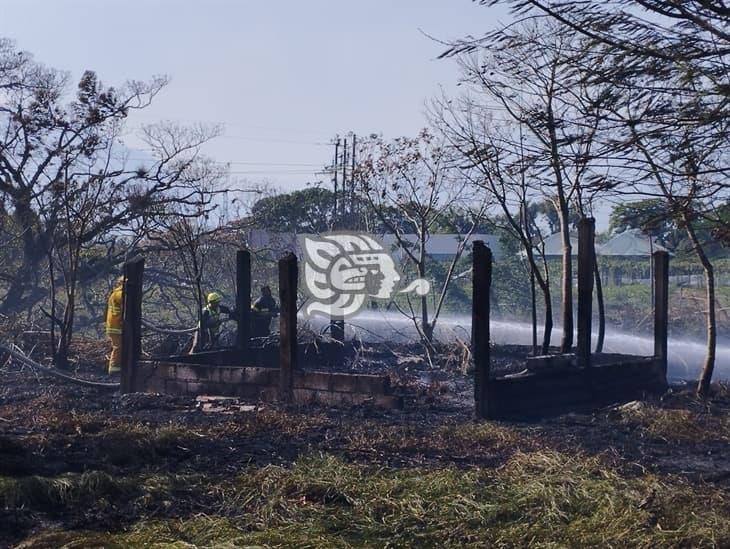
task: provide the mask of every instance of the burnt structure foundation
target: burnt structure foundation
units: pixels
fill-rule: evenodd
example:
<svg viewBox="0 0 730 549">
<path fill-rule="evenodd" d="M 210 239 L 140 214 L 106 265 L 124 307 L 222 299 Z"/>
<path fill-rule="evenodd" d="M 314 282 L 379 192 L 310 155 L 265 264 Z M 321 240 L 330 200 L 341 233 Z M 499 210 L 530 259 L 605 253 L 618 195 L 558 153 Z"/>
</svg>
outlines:
<svg viewBox="0 0 730 549">
<path fill-rule="evenodd" d="M 577 343 L 575 353 L 532 357 L 526 357 L 524 369 L 520 373 L 497 376 L 490 371 L 489 327 L 490 308 L 489 297 L 491 284 L 492 258 L 490 250 L 480 241 L 474 243 L 472 334 L 472 347 L 475 370 L 475 412 L 478 419 L 528 419 L 572 411 L 593 409 L 600 406 L 644 398 L 651 394 L 661 394 L 667 390 L 668 254 L 663 251 L 655 252 L 652 257 L 654 277 L 654 355 L 649 357 L 591 352 L 591 333 L 594 265 L 596 260 L 594 246 L 594 219 L 584 218 L 579 222 Z"/>
<path fill-rule="evenodd" d="M 393 394 L 388 376 L 341 372 L 319 371 L 315 368 L 342 361 L 348 350 L 342 341 L 320 341 L 305 345 L 297 342 L 297 303 L 298 263 L 294 254 L 288 254 L 279 261 L 280 332 L 278 345 L 271 345 L 269 341 L 251 337 L 250 256 L 247 250 L 239 250 L 237 258 L 237 282 L 236 305 L 238 330 L 235 347 L 184 355 L 141 359 L 142 290 L 144 258 L 137 258 L 125 264 L 123 345 L 121 383 L 123 392 L 150 392 L 189 396 L 210 395 L 239 397 L 258 401 L 297 404 L 314 403 L 333 406 L 369 404 L 387 408 L 401 408 L 403 398 Z"/>
</svg>

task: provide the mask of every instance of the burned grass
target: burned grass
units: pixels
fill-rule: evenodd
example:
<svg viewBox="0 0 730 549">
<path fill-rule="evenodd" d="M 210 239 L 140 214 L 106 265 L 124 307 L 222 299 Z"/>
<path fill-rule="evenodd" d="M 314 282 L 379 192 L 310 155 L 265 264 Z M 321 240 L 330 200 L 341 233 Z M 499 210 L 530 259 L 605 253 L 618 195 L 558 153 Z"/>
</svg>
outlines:
<svg viewBox="0 0 730 549">
<path fill-rule="evenodd" d="M 303 547 L 426 546 L 717 546 L 730 545 L 730 461 L 720 457 L 727 446 L 729 408 L 722 392 L 710 404 L 697 402 L 689 391 L 677 392 L 660 401 L 525 424 L 472 421 L 469 387 L 463 388 L 463 379 L 436 378 L 441 389 L 424 391 L 404 412 L 387 412 L 365 407 L 350 409 L 260 407 L 231 414 L 204 413 L 192 399 L 149 395 L 117 396 L 38 380 L 28 372 L 7 368 L 0 371 L 0 544 L 29 547 L 145 547 L 159 545 Z"/>
<path fill-rule="evenodd" d="M 630 546 L 635 547 L 720 546 L 730 544 L 730 504 L 726 494 L 712 486 L 693 486 L 680 479 L 650 476 L 640 479 L 627 479 L 596 457 L 545 451 L 517 453 L 499 469 L 445 467 L 439 470 L 375 468 L 347 462 L 328 454 L 307 456 L 288 466 L 268 466 L 248 471 L 219 488 L 216 512 L 169 519 L 145 519 L 118 531 L 65 531 L 57 528 L 28 538 L 21 547 L 138 547 L 166 543 L 191 544 L 195 546 L 333 547 L 388 546 L 458 547 L 467 546 Z"/>
</svg>

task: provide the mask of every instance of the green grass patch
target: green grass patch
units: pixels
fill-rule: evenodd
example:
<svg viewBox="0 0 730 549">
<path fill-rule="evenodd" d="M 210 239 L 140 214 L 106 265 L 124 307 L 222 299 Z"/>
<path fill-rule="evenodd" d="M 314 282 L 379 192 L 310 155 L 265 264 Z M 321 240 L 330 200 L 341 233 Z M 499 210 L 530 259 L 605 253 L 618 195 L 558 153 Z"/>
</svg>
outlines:
<svg viewBox="0 0 730 549">
<path fill-rule="evenodd" d="M 103 472 L 94 471 L 81 474 L 68 474 L 56 477 L 29 476 L 16 478 L 10 477 L 0 477 L 0 504 L 4 509 L 25 508 L 49 511 L 59 511 L 75 506 L 85 506 L 105 500 L 125 499 L 140 489 L 136 484 L 128 480 L 115 478 Z"/>
<path fill-rule="evenodd" d="M 114 512 L 113 508 L 132 503 L 143 515 L 147 509 L 158 509 L 186 503 L 217 500 L 215 494 L 211 496 L 208 487 L 209 478 L 202 475 L 152 475 L 116 476 L 100 471 L 91 471 L 82 473 L 69 473 L 53 477 L 34 476 L 16 477 L 0 476 L 0 507 L 7 510 L 24 509 L 45 512 L 55 516 L 61 516 L 76 512 L 83 513 L 90 510 Z"/>
</svg>

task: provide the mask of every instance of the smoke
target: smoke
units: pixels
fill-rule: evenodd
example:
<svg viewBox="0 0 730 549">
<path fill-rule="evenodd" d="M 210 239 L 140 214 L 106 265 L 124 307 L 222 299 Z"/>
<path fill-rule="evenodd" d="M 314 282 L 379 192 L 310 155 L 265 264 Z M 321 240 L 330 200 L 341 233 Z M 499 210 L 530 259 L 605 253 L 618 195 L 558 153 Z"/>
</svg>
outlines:
<svg viewBox="0 0 730 549">
<path fill-rule="evenodd" d="M 378 341 L 407 342 L 417 340 L 418 336 L 411 320 L 396 312 L 366 311 L 358 314 L 347 322 L 347 332 L 351 338 L 356 335 L 364 341 Z M 695 380 L 699 377 L 705 354 L 705 345 L 701 342 L 670 338 L 668 344 L 668 377 L 672 380 Z M 627 333 L 607 329 L 603 351 L 644 356 L 651 356 L 653 352 L 653 338 Z M 530 323 L 509 321 L 493 320 L 491 324 L 491 341 L 495 344 L 507 344 L 532 345 L 532 329 Z M 434 336 L 440 341 L 447 342 L 456 339 L 469 340 L 471 331 L 471 317 L 463 315 L 439 317 Z M 714 381 L 730 381 L 730 346 L 720 345 L 717 350 Z M 553 329 L 552 340 L 556 345 L 561 339 L 561 329 Z M 317 319 L 317 323 L 325 324 L 327 319 Z M 538 342 L 541 334 L 538 326 Z"/>
</svg>

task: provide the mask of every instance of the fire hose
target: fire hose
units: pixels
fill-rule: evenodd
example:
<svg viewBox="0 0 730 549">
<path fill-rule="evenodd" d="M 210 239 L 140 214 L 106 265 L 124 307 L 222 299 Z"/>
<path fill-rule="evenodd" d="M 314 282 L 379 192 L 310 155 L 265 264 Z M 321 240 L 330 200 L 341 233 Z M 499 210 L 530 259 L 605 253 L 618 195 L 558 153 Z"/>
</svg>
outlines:
<svg viewBox="0 0 730 549">
<path fill-rule="evenodd" d="M 118 390 L 120 387 L 120 383 L 116 383 L 98 382 L 76 378 L 63 373 L 55 369 L 44 366 L 32 360 L 19 350 L 0 341 L 0 350 L 7 352 L 11 357 L 21 363 L 34 369 L 55 377 L 80 385 L 102 389 L 113 390 Z"/>
<path fill-rule="evenodd" d="M 196 331 L 197 327 L 182 329 L 160 327 L 142 319 L 141 324 L 145 327 L 155 332 L 160 333 L 166 335 L 184 335 L 192 333 Z"/>
</svg>

